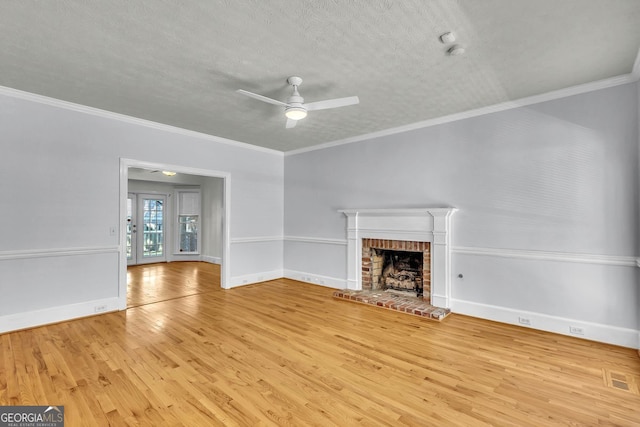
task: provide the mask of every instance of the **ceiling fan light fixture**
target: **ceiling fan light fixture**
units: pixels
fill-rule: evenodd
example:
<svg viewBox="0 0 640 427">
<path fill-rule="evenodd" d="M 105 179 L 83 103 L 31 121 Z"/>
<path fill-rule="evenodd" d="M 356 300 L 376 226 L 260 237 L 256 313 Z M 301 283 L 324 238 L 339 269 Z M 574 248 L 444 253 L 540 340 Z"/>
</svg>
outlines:
<svg viewBox="0 0 640 427">
<path fill-rule="evenodd" d="M 290 107 L 286 108 L 285 115 L 288 119 L 295 120 L 299 120 L 304 118 L 307 116 L 307 112 L 305 108 L 301 107 L 297 107 L 293 106 L 295 107 Z"/>
</svg>

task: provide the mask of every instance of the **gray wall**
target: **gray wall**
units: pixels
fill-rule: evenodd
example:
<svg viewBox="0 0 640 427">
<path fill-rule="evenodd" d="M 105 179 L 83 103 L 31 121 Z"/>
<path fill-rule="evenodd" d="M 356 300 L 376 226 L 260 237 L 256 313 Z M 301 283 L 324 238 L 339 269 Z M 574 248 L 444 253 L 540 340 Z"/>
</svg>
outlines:
<svg viewBox="0 0 640 427">
<path fill-rule="evenodd" d="M 224 183 L 223 179 L 210 177 L 203 178 L 202 193 L 202 213 L 203 217 L 202 244 L 202 254 L 205 260 L 213 261 L 217 262 L 222 259 L 223 230 L 224 208 L 223 204 L 224 190 Z"/>
<path fill-rule="evenodd" d="M 251 282 L 274 272 L 282 272 L 282 241 L 264 240 L 264 236 L 281 236 L 283 229 L 283 157 L 281 153 L 267 150 L 259 150 L 161 126 L 143 125 L 136 121 L 90 110 L 28 95 L 15 96 L 3 91 L 0 96 L 0 195 L 3 204 L 0 239 L 0 332 L 119 308 L 121 301 L 118 284 L 120 220 L 119 200 L 120 158 L 229 173 L 230 179 L 230 260 L 223 260 L 230 272 L 230 286 Z"/>
<path fill-rule="evenodd" d="M 460 210 L 453 216 L 453 307 L 455 311 L 517 324 L 519 316 L 530 319 L 533 327 L 567 333 L 570 325 L 582 327 L 586 337 L 606 341 L 603 337 L 614 333 L 616 342 L 637 347 L 638 335 L 638 285 L 635 258 L 638 253 L 638 84 L 629 84 L 366 141 L 285 156 L 285 271 L 288 276 L 314 282 L 327 281 L 339 285 L 346 277 L 345 232 L 346 218 L 336 210 L 348 208 L 384 208 L 453 206 Z"/>
<path fill-rule="evenodd" d="M 586 338 L 639 347 L 640 303 L 636 262 L 639 231 L 638 192 L 639 185 L 638 84 L 631 84 L 343 146 L 287 156 L 265 150 L 257 150 L 159 126 L 149 126 L 33 97 L 0 93 L 0 196 L 4 202 L 0 233 L 0 332 L 118 308 L 120 158 L 229 173 L 230 179 L 230 260 L 226 260 L 233 286 L 282 276 L 283 271 L 289 277 L 339 287 L 346 282 L 345 218 L 337 209 L 454 206 L 460 210 L 453 217 L 453 309 L 458 312 L 513 323 L 521 316 L 531 319 L 533 327 L 567 334 L 569 326 L 582 327 Z M 203 208 L 219 209 L 214 200 L 225 191 L 213 182 Z M 209 247 L 205 254 L 214 258 L 218 253 Z"/>
</svg>

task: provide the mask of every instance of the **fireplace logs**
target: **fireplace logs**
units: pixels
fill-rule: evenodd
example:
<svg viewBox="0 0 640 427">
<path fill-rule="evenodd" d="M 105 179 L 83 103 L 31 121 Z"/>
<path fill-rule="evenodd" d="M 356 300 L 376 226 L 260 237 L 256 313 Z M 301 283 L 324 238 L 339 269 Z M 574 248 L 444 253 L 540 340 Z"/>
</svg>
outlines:
<svg viewBox="0 0 640 427">
<path fill-rule="evenodd" d="M 381 276 L 381 280 L 383 289 L 390 289 L 406 291 L 416 291 L 418 296 L 422 295 L 423 284 L 422 281 L 422 254 L 414 252 L 379 250 L 382 254 L 383 258 L 383 268 Z"/>
<path fill-rule="evenodd" d="M 362 289 L 385 291 L 386 290 L 402 292 L 416 292 L 418 297 L 430 303 L 431 295 L 430 269 L 431 265 L 430 242 L 372 239 L 362 238 Z"/>
</svg>

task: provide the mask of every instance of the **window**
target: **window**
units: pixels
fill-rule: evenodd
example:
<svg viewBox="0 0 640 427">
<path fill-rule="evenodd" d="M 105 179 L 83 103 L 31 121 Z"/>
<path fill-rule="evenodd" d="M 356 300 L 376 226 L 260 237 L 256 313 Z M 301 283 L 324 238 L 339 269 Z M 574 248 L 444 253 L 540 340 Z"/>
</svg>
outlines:
<svg viewBox="0 0 640 427">
<path fill-rule="evenodd" d="M 183 254 L 196 254 L 200 252 L 200 208 L 200 190 L 176 190 L 178 228 L 177 229 L 177 252 Z"/>
<path fill-rule="evenodd" d="M 179 252 L 198 252 L 198 224 L 199 216 L 189 215 L 179 215 L 178 219 L 179 225 Z"/>
</svg>

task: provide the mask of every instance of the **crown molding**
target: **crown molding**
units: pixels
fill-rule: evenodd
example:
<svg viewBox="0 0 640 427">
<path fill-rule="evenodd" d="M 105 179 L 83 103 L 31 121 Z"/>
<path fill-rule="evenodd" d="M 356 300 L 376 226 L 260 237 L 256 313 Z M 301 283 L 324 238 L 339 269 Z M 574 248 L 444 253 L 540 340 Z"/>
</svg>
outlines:
<svg viewBox="0 0 640 427">
<path fill-rule="evenodd" d="M 586 93 L 617 86 L 635 82 L 640 79 L 640 52 L 634 65 L 632 73 L 566 88 L 520 99 L 501 103 L 453 114 L 435 118 L 406 125 L 335 141 L 309 147 L 286 151 L 283 155 L 288 156 L 364 141 L 434 126 L 503 111 Z"/>
<path fill-rule="evenodd" d="M 60 108 L 126 123 L 186 136 L 246 149 L 282 156 L 284 152 L 238 141 L 173 126 L 109 111 L 83 105 L 7 87 L 0 86 L 0 94 L 19 99 Z"/>
<path fill-rule="evenodd" d="M 83 105 L 3 86 L 0 86 L 0 95 L 5 95 L 11 97 L 78 112 L 163 131 L 265 153 L 283 156 L 289 156 L 392 135 L 489 114 L 567 97 L 640 81 L 640 49 L 634 63 L 631 73 L 619 76 L 570 87 L 542 94 L 501 103 L 401 126 L 304 148 L 291 150 L 285 152 L 182 128 Z"/>
</svg>

